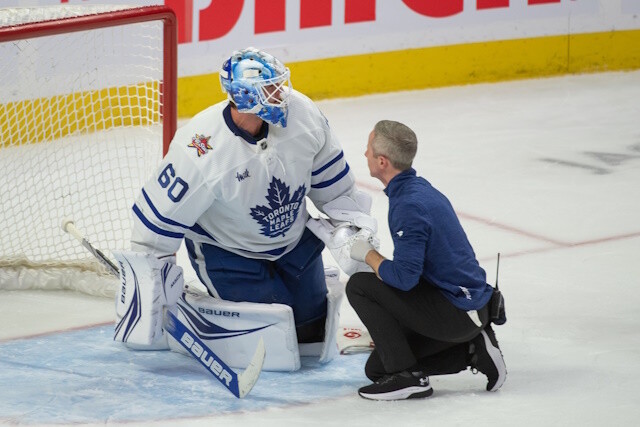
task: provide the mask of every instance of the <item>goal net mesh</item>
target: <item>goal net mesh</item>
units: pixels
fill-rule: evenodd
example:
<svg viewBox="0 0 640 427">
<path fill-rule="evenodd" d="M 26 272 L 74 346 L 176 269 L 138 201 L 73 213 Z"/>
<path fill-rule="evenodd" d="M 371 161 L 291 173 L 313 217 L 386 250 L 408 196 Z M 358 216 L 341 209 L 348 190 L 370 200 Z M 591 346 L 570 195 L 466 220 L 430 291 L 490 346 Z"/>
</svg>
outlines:
<svg viewBox="0 0 640 427">
<path fill-rule="evenodd" d="M 97 28 L 75 29 L 57 34 L 31 37 L 28 28 L 42 23 L 118 13 L 128 8 L 108 6 L 52 6 L 54 7 L 0 9 L 0 171 L 1 175 L 0 244 L 0 289 L 72 289 L 99 295 L 112 295 L 115 282 L 80 244 L 62 230 L 60 225 L 63 218 L 72 218 L 93 244 L 104 252 L 130 248 L 131 206 L 140 188 L 160 161 L 163 153 L 163 127 L 170 118 L 163 117 L 163 20 L 156 20 Z M 2 35 L 15 25 L 25 29 L 18 40 L 4 40 Z"/>
</svg>

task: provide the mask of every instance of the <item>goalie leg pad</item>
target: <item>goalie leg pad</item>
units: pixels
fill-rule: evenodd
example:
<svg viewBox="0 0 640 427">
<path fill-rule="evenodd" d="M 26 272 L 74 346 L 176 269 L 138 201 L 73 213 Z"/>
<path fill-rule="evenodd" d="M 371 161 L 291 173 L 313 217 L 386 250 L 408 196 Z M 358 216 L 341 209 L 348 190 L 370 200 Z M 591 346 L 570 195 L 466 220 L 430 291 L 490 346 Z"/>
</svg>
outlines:
<svg viewBox="0 0 640 427">
<path fill-rule="evenodd" d="M 325 276 L 327 284 L 327 317 L 325 327 L 325 336 L 324 343 L 319 360 L 322 363 L 326 363 L 332 360 L 338 353 L 336 336 L 340 321 L 340 309 L 343 298 L 345 294 L 345 286 L 339 280 L 339 273 L 338 269 L 334 267 L 325 269 Z"/>
<path fill-rule="evenodd" d="M 327 287 L 327 315 L 325 323 L 325 335 L 323 343 L 299 344 L 300 352 L 301 356 L 319 356 L 319 362 L 326 363 L 332 360 L 338 353 L 338 349 L 336 340 L 336 336 L 339 325 L 340 317 L 340 308 L 345 293 L 344 286 L 339 280 L 339 270 L 334 267 L 325 267 L 325 279 Z"/>
<path fill-rule="evenodd" d="M 120 276 L 120 287 L 116 293 L 116 323 L 114 340 L 123 342 L 134 349 L 166 349 L 166 337 L 162 327 L 164 307 L 170 307 L 174 305 L 182 292 L 183 286 L 183 277 L 182 268 L 170 262 L 161 261 L 152 255 L 138 252 L 114 252 L 114 256 L 119 264 Z"/>
<path fill-rule="evenodd" d="M 173 312 L 192 333 L 196 335 L 231 368 L 245 369 L 250 362 L 260 337 L 264 340 L 266 351 L 263 368 L 266 371 L 297 371 L 300 367 L 300 360 L 297 343 L 293 313 L 291 307 L 281 304 L 252 303 L 248 302 L 233 302 L 215 298 L 191 288 L 187 288 Z M 172 351 L 187 353 L 184 349 L 173 337 L 169 336 L 169 347 Z"/>
</svg>

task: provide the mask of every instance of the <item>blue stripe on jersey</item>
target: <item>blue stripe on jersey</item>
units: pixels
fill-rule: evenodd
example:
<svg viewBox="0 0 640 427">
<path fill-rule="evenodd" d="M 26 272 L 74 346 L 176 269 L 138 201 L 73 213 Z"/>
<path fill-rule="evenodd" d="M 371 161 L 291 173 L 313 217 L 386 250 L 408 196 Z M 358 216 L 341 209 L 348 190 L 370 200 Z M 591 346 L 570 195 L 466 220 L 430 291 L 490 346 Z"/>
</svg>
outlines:
<svg viewBox="0 0 640 427">
<path fill-rule="evenodd" d="M 196 233 L 209 238 L 216 242 L 216 239 L 209 234 L 197 223 L 192 226 L 188 226 L 175 221 L 160 214 L 156 207 L 155 207 L 145 191 L 142 188 L 142 193 L 147 203 L 152 210 L 156 217 L 163 222 L 170 225 L 178 226 L 183 228 L 188 229 Z"/>
<path fill-rule="evenodd" d="M 280 255 L 285 252 L 288 246 L 284 246 L 286 247 L 282 247 L 270 250 L 265 251 L 257 252 L 250 251 L 236 248 L 236 250 L 248 255 L 253 254 L 266 254 L 275 256 Z M 225 248 L 207 243 L 201 242 L 203 243 L 196 243 L 192 241 L 191 242 L 192 245 L 199 244 L 206 248 L 207 246 L 214 247 L 218 248 L 218 249 L 233 253 L 239 256 L 243 256 L 231 251 L 227 248 Z"/>
<path fill-rule="evenodd" d="M 343 157 L 344 155 L 343 151 L 341 151 L 338 156 L 337 156 L 326 164 L 320 168 L 314 171 L 312 171 L 312 176 L 314 176 L 322 172 L 328 168 Z"/>
<path fill-rule="evenodd" d="M 184 233 L 178 233 L 165 230 L 158 227 L 149 221 L 143 214 L 140 210 L 138 206 L 134 204 L 132 208 L 134 212 L 146 227 L 157 234 L 159 234 L 167 237 L 176 238 L 180 239 L 184 237 Z"/>
<path fill-rule="evenodd" d="M 209 238 L 214 241 L 216 241 L 216 239 L 204 230 L 200 225 L 196 223 L 194 226 L 188 228 L 192 231 L 196 233 Z"/>
<path fill-rule="evenodd" d="M 271 250 L 259 252 L 255 252 L 245 251 L 243 252 L 250 253 L 256 253 L 274 255 L 281 255 L 285 251 L 287 247 L 282 247 L 280 248 L 279 248 Z"/>
<path fill-rule="evenodd" d="M 170 225 L 177 226 L 184 228 L 189 228 L 189 226 L 182 224 L 171 219 L 163 216 L 159 212 L 150 199 L 144 189 L 142 189 L 142 193 L 147 203 L 157 218 L 161 220 L 163 222 Z"/>
<path fill-rule="evenodd" d="M 341 179 L 348 173 L 349 169 L 349 165 L 347 163 L 346 165 L 342 172 L 341 172 L 333 178 L 329 180 L 321 182 L 317 184 L 311 185 L 311 188 L 315 188 L 315 189 L 328 187 Z"/>
</svg>

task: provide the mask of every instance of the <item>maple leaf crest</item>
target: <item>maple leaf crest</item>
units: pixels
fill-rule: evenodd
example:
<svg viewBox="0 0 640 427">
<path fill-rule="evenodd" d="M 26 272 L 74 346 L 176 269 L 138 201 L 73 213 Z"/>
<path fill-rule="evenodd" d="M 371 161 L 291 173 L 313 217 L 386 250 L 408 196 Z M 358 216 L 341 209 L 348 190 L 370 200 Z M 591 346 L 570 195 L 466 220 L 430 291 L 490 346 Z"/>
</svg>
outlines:
<svg viewBox="0 0 640 427">
<path fill-rule="evenodd" d="M 284 237 L 286 232 L 290 229 L 297 217 L 304 197 L 306 193 L 306 188 L 304 184 L 299 187 L 291 196 L 290 191 L 290 187 L 280 180 L 274 177 L 270 183 L 266 198 L 268 202 L 268 206 L 258 205 L 252 208 L 250 213 L 253 219 L 261 225 L 261 234 L 274 238 L 280 235 Z"/>
</svg>

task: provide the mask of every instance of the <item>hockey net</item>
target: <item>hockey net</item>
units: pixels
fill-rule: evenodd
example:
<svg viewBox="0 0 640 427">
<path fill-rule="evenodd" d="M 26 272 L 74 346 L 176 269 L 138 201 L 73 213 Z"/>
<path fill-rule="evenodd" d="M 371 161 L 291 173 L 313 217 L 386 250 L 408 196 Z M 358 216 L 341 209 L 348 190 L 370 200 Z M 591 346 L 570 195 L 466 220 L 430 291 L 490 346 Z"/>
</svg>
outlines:
<svg viewBox="0 0 640 427">
<path fill-rule="evenodd" d="M 128 249 L 131 226 L 130 208 L 141 187 L 160 161 L 176 129 L 176 71 L 177 41 L 175 15 L 167 7 L 65 6 L 0 9 L 0 169 L 1 177 L 0 242 L 0 289 L 71 289 L 95 295 L 113 295 L 117 283 L 86 250 L 60 228 L 62 218 L 71 217 L 93 244 L 108 255 L 110 250 Z"/>
</svg>

